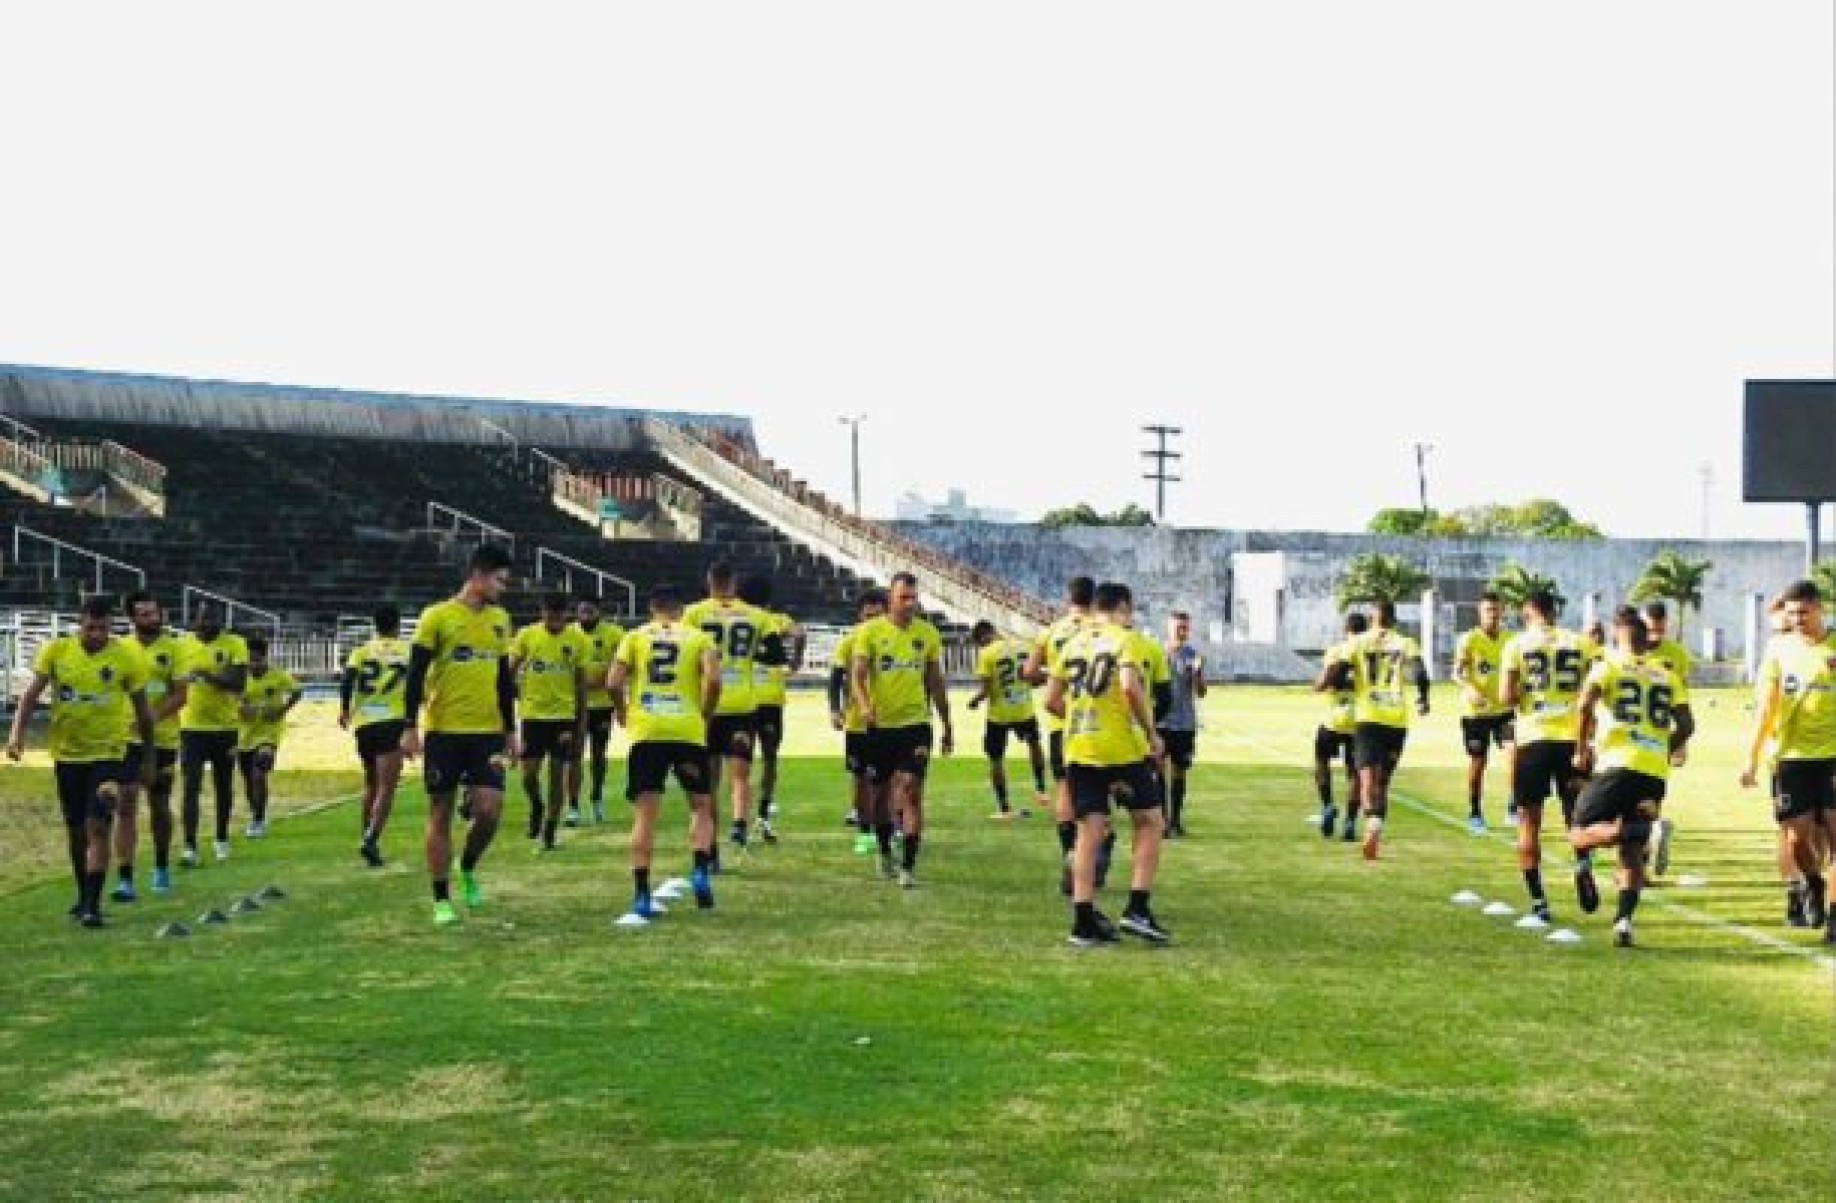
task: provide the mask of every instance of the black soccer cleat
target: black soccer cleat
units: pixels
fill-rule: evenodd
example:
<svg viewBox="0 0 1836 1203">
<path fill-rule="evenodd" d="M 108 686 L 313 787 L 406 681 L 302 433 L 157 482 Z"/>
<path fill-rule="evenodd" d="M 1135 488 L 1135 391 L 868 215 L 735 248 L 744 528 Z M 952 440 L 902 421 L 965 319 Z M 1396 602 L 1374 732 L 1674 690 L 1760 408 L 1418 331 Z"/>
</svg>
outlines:
<svg viewBox="0 0 1836 1203">
<path fill-rule="evenodd" d="M 379 848 L 375 842 L 365 840 L 360 847 L 359 853 L 361 857 L 370 868 L 383 868 L 384 860 Z"/>
<path fill-rule="evenodd" d="M 1159 924 L 1150 911 L 1145 907 L 1138 910 L 1125 912 L 1120 921 L 1120 930 L 1152 944 L 1168 944 L 1172 938 L 1170 932 Z"/>
<path fill-rule="evenodd" d="M 1597 912 L 1601 902 L 1599 890 L 1593 874 L 1591 862 L 1584 862 L 1576 866 L 1575 875 L 1575 884 L 1579 906 L 1583 913 L 1592 915 Z"/>
<path fill-rule="evenodd" d="M 1114 923 L 1098 910 L 1089 921 L 1075 922 L 1067 942 L 1077 948 L 1095 948 L 1119 943 L 1120 936 Z"/>
<path fill-rule="evenodd" d="M 103 916 L 99 911 L 90 910 L 84 912 L 79 916 L 78 921 L 81 926 L 88 929 L 98 929 L 106 926 Z"/>
<path fill-rule="evenodd" d="M 1630 919 L 1621 919 L 1616 922 L 1614 928 L 1614 939 L 1616 947 L 1626 949 L 1634 948 L 1636 944 L 1633 927 Z"/>
<path fill-rule="evenodd" d="M 1320 832 L 1322 839 L 1330 839 L 1334 832 L 1338 816 L 1337 807 L 1327 806 L 1322 809 L 1320 817 Z"/>
<path fill-rule="evenodd" d="M 1787 904 L 1785 914 L 1785 923 L 1787 927 L 1801 929 L 1811 927 L 1806 911 L 1806 891 L 1794 886 L 1787 889 Z"/>
</svg>

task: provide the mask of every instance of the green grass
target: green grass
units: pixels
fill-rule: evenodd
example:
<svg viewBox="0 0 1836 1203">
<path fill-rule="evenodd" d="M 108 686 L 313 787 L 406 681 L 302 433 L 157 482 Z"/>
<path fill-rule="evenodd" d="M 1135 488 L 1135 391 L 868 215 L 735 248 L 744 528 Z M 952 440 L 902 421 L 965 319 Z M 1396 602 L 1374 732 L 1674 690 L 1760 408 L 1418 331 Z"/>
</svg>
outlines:
<svg viewBox="0 0 1836 1203">
<path fill-rule="evenodd" d="M 978 757 L 939 767 L 921 890 L 907 895 L 877 880 L 839 823 L 843 785 L 833 759 L 786 764 L 787 840 L 719 880 L 720 908 L 628 933 L 608 925 L 627 899 L 623 822 L 575 833 L 557 857 L 534 857 L 520 835 L 521 801 L 484 871 L 490 904 L 456 932 L 435 931 L 415 846 L 423 805 L 407 798 L 382 872 L 358 867 L 349 805 L 288 819 L 226 864 L 186 874 L 175 898 L 116 909 L 111 931 L 74 932 L 61 917 L 68 885 L 56 879 L 13 892 L 0 912 L 0 1198 L 519 1199 L 1749 1199 L 1815 1197 L 1830 1179 L 1832 983 L 1804 935 L 1781 930 L 1764 807 L 1730 790 L 1743 715 L 1730 699 L 1707 709 L 1705 745 L 1679 785 L 1680 870 L 1709 875 L 1707 889 L 1667 891 L 1641 914 L 1641 950 L 1612 950 L 1603 915 L 1577 923 L 1585 944 L 1559 949 L 1447 902 L 1457 888 L 1521 902 L 1511 849 L 1401 808 L 1384 861 L 1372 867 L 1301 825 L 1313 799 L 1303 771 L 1317 704 L 1295 691 L 1239 689 L 1215 695 L 1191 808 L 1192 839 L 1169 849 L 1156 904 L 1179 944 L 1079 954 L 1067 948 L 1050 823 L 991 824 Z M 1463 815 L 1453 720 L 1441 713 L 1419 728 L 1400 787 L 1417 806 Z M 154 928 L 276 881 L 290 900 L 184 943 L 152 939 Z M 658 868 L 683 869 L 682 824 L 667 823 Z M 1780 951 L 1695 915 L 1744 926 L 1804 951 Z M 1558 908 L 1576 920 L 1561 873 L 1551 873 Z"/>
</svg>

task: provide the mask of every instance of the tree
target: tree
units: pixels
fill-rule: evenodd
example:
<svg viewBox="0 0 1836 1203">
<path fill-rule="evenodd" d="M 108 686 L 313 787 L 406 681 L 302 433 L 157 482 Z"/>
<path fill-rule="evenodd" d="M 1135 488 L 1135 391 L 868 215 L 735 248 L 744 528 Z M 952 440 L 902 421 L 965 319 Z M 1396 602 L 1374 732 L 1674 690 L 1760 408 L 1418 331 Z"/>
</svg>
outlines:
<svg viewBox="0 0 1836 1203">
<path fill-rule="evenodd" d="M 1090 504 L 1080 502 L 1075 505 L 1051 510 L 1042 515 L 1040 522 L 1046 529 L 1057 529 L 1076 526 L 1091 526 L 1142 527 L 1154 525 L 1153 515 L 1133 502 L 1107 516 L 1099 514 Z"/>
<path fill-rule="evenodd" d="M 1479 537 L 1509 537 L 1566 540 L 1590 540 L 1604 537 L 1595 525 L 1578 520 L 1564 504 L 1548 499 L 1533 499 L 1516 505 L 1494 504 L 1467 507 L 1447 513 L 1416 508 L 1387 508 L 1379 511 L 1366 526 L 1369 533 L 1398 536 L 1448 538 Z"/>
<path fill-rule="evenodd" d="M 1419 537 L 1429 534 L 1432 525 L 1440 515 L 1432 509 L 1394 507 L 1379 510 L 1367 525 L 1367 531 L 1372 534 L 1409 537 Z"/>
<path fill-rule="evenodd" d="M 1154 519 L 1151 513 L 1135 503 L 1130 503 L 1122 509 L 1109 516 L 1106 520 L 1107 525 L 1123 527 L 1144 527 L 1154 525 Z"/>
<path fill-rule="evenodd" d="M 1561 593 L 1554 578 L 1534 571 L 1516 562 L 1507 562 L 1490 584 L 1489 589 L 1498 594 L 1508 613 L 1519 611 L 1534 592 L 1547 591 L 1555 596 L 1558 614 L 1566 604 L 1566 599 Z"/>
<path fill-rule="evenodd" d="M 1817 563 L 1811 570 L 1810 578 L 1817 586 L 1824 600 L 1826 608 L 1836 608 L 1836 560 L 1825 560 Z"/>
<path fill-rule="evenodd" d="M 1347 566 L 1337 588 L 1337 596 L 1341 609 L 1362 603 L 1388 602 L 1395 603 L 1419 597 L 1432 579 L 1404 557 L 1379 553 L 1368 553 L 1354 558 Z"/>
<path fill-rule="evenodd" d="M 1630 600 L 1635 603 L 1658 599 L 1667 599 L 1676 603 L 1679 611 L 1677 618 L 1677 636 L 1680 641 L 1686 615 L 1692 610 L 1700 611 L 1703 601 L 1703 584 L 1713 565 L 1709 560 L 1692 560 L 1671 549 L 1658 554 L 1646 567 L 1630 593 Z"/>
</svg>

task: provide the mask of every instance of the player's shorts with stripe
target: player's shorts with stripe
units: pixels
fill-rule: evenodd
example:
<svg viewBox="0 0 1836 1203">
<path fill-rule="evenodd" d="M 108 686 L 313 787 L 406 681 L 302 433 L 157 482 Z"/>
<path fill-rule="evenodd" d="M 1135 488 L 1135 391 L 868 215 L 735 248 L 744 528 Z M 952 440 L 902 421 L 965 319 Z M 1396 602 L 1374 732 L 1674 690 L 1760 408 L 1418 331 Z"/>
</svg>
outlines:
<svg viewBox="0 0 1836 1203">
<path fill-rule="evenodd" d="M 1130 811 L 1153 810 L 1161 805 L 1159 783 L 1146 760 L 1119 766 L 1093 766 L 1074 764 L 1068 765 L 1068 780 L 1072 804 L 1079 818 L 1099 814 L 1107 815 L 1117 806 Z"/>
<path fill-rule="evenodd" d="M 581 753 L 576 741 L 577 720 L 570 718 L 558 719 L 523 719 L 521 758 L 526 761 L 553 758 L 565 762 L 573 762 Z"/>
<path fill-rule="evenodd" d="M 708 719 L 707 730 L 708 745 L 705 754 L 751 762 L 757 737 L 755 713 L 716 715 Z"/>
<path fill-rule="evenodd" d="M 119 798 L 122 778 L 122 761 L 111 759 L 91 762 L 54 762 L 54 777 L 63 821 L 67 827 L 76 828 L 84 826 L 89 820 L 106 821 L 112 817 Z"/>
<path fill-rule="evenodd" d="M 896 774 L 909 774 L 922 779 L 928 770 L 934 733 L 928 723 L 905 727 L 872 729 L 867 735 L 866 758 L 870 773 L 877 782 L 888 782 Z"/>
<path fill-rule="evenodd" d="M 428 794 L 436 796 L 449 796 L 463 787 L 501 791 L 504 786 L 506 767 L 504 735 L 499 734 L 430 732 L 425 736 L 423 781 Z"/>
<path fill-rule="evenodd" d="M 692 796 L 706 795 L 710 788 L 710 758 L 707 748 L 699 744 L 680 741 L 641 741 L 630 746 L 627 767 L 627 801 L 636 802 L 640 796 L 662 792 L 672 774 L 684 792 Z"/>
</svg>

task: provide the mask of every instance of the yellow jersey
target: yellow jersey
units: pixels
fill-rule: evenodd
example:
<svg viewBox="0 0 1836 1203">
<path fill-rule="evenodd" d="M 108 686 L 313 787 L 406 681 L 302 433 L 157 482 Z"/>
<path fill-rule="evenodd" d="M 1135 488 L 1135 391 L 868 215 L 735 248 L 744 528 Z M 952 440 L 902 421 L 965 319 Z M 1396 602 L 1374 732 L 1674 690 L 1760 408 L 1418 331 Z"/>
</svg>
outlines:
<svg viewBox="0 0 1836 1203">
<path fill-rule="evenodd" d="M 587 703 L 589 710 L 606 710 L 612 707 L 611 696 L 605 685 L 619 645 L 626 634 L 624 628 L 603 618 L 590 629 L 577 622 L 571 628 L 585 636 L 591 648 L 586 664 L 588 690 Z"/>
<path fill-rule="evenodd" d="M 186 705 L 181 714 L 181 729 L 187 731 L 216 732 L 235 732 L 240 730 L 240 695 L 195 679 L 190 682 Z M 240 635 L 225 630 L 208 642 L 194 634 L 188 635 L 181 641 L 180 671 L 186 678 L 202 672 L 220 674 L 235 666 L 247 667 L 248 653 L 246 643 Z"/>
<path fill-rule="evenodd" d="M 1653 648 L 1645 652 L 1645 658 L 1661 663 L 1671 671 L 1679 680 L 1687 684 L 1692 670 L 1693 662 L 1690 654 L 1684 646 L 1675 641 L 1666 639 Z"/>
<path fill-rule="evenodd" d="M 926 619 L 915 617 L 903 628 L 884 615 L 861 625 L 856 632 L 852 659 L 867 661 L 869 672 L 869 696 L 879 729 L 897 729 L 924 725 L 929 721 L 930 705 L 927 687 L 927 667 L 934 664 L 941 667 L 942 643 L 938 630 Z"/>
<path fill-rule="evenodd" d="M 1032 689 L 1022 677 L 1029 647 L 1014 640 L 995 638 L 977 652 L 976 674 L 984 686 L 987 696 L 987 718 L 990 723 L 1011 724 L 1026 722 L 1035 718 Z"/>
<path fill-rule="evenodd" d="M 712 638 L 704 630 L 679 623 L 654 621 L 627 634 L 618 645 L 614 660 L 627 668 L 625 724 L 633 743 L 684 743 L 706 747 L 707 723 L 701 708 L 704 682 L 702 672 L 704 658 L 715 649 Z"/>
<path fill-rule="evenodd" d="M 1341 735 L 1355 734 L 1356 724 L 1356 690 L 1349 677 L 1343 687 L 1330 690 L 1327 694 L 1327 712 L 1322 725 L 1329 732 Z M 1338 665 L 1350 666 L 1350 639 L 1330 647 L 1323 658 L 1328 669 Z"/>
<path fill-rule="evenodd" d="M 285 720 L 282 710 L 290 696 L 300 688 L 296 679 L 284 670 L 271 666 L 260 676 L 249 674 L 241 705 L 254 713 L 241 715 L 238 745 L 241 750 L 247 751 L 264 746 L 279 746 L 284 732 Z"/>
<path fill-rule="evenodd" d="M 851 674 L 853 653 L 858 632 L 860 628 L 856 626 L 848 631 L 838 642 L 832 657 L 832 667 L 840 667 L 846 676 Z M 844 686 L 844 732 L 848 734 L 863 734 L 866 728 L 855 699 L 853 690 L 850 684 Z"/>
<path fill-rule="evenodd" d="M 1068 764 L 1093 767 L 1115 767 L 1140 763 L 1148 758 L 1151 748 L 1147 733 L 1138 724 L 1122 688 L 1122 669 L 1129 666 L 1145 677 L 1146 652 L 1138 632 L 1101 620 L 1085 624 L 1065 645 L 1051 671 L 1052 678 L 1066 683 L 1065 756 Z"/>
<path fill-rule="evenodd" d="M 1589 673 L 1587 684 L 1600 690 L 1596 767 L 1599 771 L 1628 770 L 1667 780 L 1670 768 L 1670 736 L 1676 707 L 1688 704 L 1688 689 L 1667 666 L 1651 657 L 1614 654 L 1599 660 Z"/>
<path fill-rule="evenodd" d="M 352 696 L 352 728 L 358 730 L 378 723 L 403 721 L 405 717 L 406 683 L 410 654 L 409 644 L 400 638 L 378 636 L 352 650 L 346 668 L 355 675 Z"/>
<path fill-rule="evenodd" d="M 145 689 L 148 673 L 146 658 L 128 639 L 113 637 L 95 653 L 85 650 L 78 635 L 60 637 L 41 646 L 32 669 L 50 682 L 51 717 L 48 742 L 51 758 L 58 763 L 120 762 L 125 755 L 133 710 L 130 695 Z"/>
<path fill-rule="evenodd" d="M 163 630 L 151 643 L 144 642 L 134 635 L 127 638 L 146 660 L 148 669 L 145 693 L 149 705 L 156 713 L 171 699 L 182 675 L 183 640 Z M 176 750 L 180 741 L 181 719 L 178 712 L 155 724 L 155 747 L 164 750 Z M 138 736 L 130 706 L 126 719 L 127 739 L 131 745 L 137 742 Z"/>
<path fill-rule="evenodd" d="M 1034 642 L 1034 649 L 1041 657 L 1041 662 L 1049 679 L 1064 648 L 1073 636 L 1085 626 L 1095 621 L 1090 615 L 1067 614 L 1056 620 L 1037 635 Z M 1046 718 L 1047 731 L 1061 732 L 1065 725 L 1064 720 L 1048 712 Z"/>
<path fill-rule="evenodd" d="M 1496 635 L 1488 635 L 1480 626 L 1463 633 L 1456 646 L 1455 663 L 1455 679 L 1477 691 L 1481 697 L 1477 704 L 1462 689 L 1462 715 L 1469 718 L 1490 717 L 1508 713 L 1509 709 L 1502 701 L 1503 653 L 1512 636 L 1501 629 Z"/>
<path fill-rule="evenodd" d="M 1419 660 L 1420 654 L 1416 641 L 1392 629 L 1372 629 L 1348 642 L 1346 657 L 1351 665 L 1355 698 L 1354 713 L 1356 723 L 1408 729 L 1412 708 L 1405 693 L 1409 683 L 1404 676 L 1407 666 Z"/>
<path fill-rule="evenodd" d="M 1762 698 L 1774 688 L 1780 692 L 1775 730 L 1776 760 L 1785 761 L 1836 759 L 1836 633 L 1827 633 L 1823 639 L 1813 643 L 1796 634 L 1775 638 L 1768 646 L 1758 674 Z"/>
<path fill-rule="evenodd" d="M 498 672 L 509 653 L 512 636 L 510 615 L 500 606 L 486 606 L 476 609 L 456 598 L 427 607 L 420 616 L 412 644 L 432 654 L 426 682 L 426 730 L 433 734 L 506 734 L 498 700 Z"/>
<path fill-rule="evenodd" d="M 1579 633 L 1552 626 L 1533 626 L 1509 640 L 1503 655 L 1503 673 L 1517 675 L 1520 695 L 1515 726 L 1519 744 L 1577 741 L 1579 735 L 1581 694 L 1590 668 L 1601 653 L 1592 641 Z"/>
<path fill-rule="evenodd" d="M 1151 688 L 1170 685 L 1172 681 L 1171 665 L 1164 646 L 1159 640 L 1136 630 L 1137 645 L 1144 671 L 1144 684 Z"/>
<path fill-rule="evenodd" d="M 720 654 L 722 688 L 717 710 L 719 716 L 751 714 L 756 708 L 754 689 L 755 660 L 769 615 L 737 599 L 708 598 L 689 607 L 684 615 L 683 623 L 706 632 Z"/>
<path fill-rule="evenodd" d="M 556 633 L 539 621 L 520 629 L 512 643 L 511 654 L 518 672 L 519 713 L 525 720 L 548 721 L 567 721 L 579 718 L 575 685 L 594 652 L 590 639 L 571 624 Z"/>
<path fill-rule="evenodd" d="M 754 679 L 754 697 L 757 705 L 781 707 L 786 704 L 792 640 L 797 624 L 789 615 L 773 612 L 764 612 L 761 637 Z"/>
</svg>

